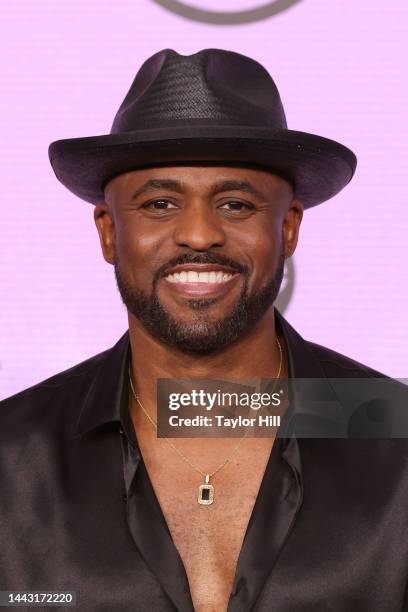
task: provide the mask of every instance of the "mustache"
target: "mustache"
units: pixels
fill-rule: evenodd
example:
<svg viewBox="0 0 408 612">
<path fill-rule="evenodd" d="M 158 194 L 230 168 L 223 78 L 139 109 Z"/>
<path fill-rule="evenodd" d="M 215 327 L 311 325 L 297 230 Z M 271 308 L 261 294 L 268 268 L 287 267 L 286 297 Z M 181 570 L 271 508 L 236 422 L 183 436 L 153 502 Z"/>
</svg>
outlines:
<svg viewBox="0 0 408 612">
<path fill-rule="evenodd" d="M 185 253 L 172 259 L 157 270 L 154 276 L 154 282 L 160 278 L 166 275 L 168 270 L 177 265 L 190 264 L 217 264 L 226 266 L 231 268 L 235 271 L 244 275 L 249 273 L 248 267 L 238 262 L 220 254 L 211 252 L 205 253 Z"/>
</svg>

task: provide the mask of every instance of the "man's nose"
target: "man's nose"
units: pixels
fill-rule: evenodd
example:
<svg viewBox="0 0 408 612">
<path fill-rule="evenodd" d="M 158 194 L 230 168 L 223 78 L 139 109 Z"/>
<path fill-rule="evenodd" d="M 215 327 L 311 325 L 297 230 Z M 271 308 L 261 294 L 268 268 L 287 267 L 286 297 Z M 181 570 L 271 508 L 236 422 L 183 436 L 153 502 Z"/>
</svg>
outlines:
<svg viewBox="0 0 408 612">
<path fill-rule="evenodd" d="M 176 227 L 174 231 L 174 240 L 178 246 L 186 246 L 195 250 L 207 250 L 212 247 L 224 245 L 226 237 L 220 218 L 212 208 L 202 202 L 198 202 L 190 206 L 186 206 L 178 216 Z"/>
</svg>

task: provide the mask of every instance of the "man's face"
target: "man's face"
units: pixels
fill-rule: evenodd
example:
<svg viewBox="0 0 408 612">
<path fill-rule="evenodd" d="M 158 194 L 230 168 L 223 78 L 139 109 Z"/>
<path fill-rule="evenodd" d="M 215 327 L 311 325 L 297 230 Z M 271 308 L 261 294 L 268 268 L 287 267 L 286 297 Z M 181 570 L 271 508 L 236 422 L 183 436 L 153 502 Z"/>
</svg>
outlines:
<svg viewBox="0 0 408 612">
<path fill-rule="evenodd" d="M 303 206 L 293 198 L 292 188 L 286 181 L 266 171 L 243 168 L 212 166 L 177 166 L 138 170 L 120 175 L 108 183 L 105 190 L 106 202 L 95 206 L 95 218 L 105 259 L 114 265 L 117 282 L 122 299 L 130 314 L 143 324 L 147 331 L 162 342 L 189 353 L 206 354 L 221 349 L 254 330 L 277 297 L 282 279 L 285 259 L 295 250 Z"/>
</svg>

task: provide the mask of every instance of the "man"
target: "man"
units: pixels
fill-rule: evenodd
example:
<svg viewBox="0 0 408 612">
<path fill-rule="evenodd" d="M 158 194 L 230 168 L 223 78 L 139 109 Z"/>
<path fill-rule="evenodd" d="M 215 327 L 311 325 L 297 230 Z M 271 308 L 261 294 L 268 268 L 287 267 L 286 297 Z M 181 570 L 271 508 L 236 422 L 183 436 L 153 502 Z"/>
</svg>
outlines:
<svg viewBox="0 0 408 612">
<path fill-rule="evenodd" d="M 75 194 L 92 204 L 104 259 L 114 266 L 118 287 L 129 314 L 129 330 L 113 348 L 6 400 L 1 407 L 1 521 L 2 529 L 1 590 L 75 591 L 80 610 L 238 612 L 250 611 L 407 611 L 408 557 L 407 518 L 408 469 L 406 440 L 388 439 L 309 439 L 293 436 L 245 438 L 157 438 L 156 380 L 187 378 L 321 379 L 334 407 L 340 405 L 328 378 L 373 378 L 382 376 L 363 365 L 301 338 L 273 306 L 281 284 L 285 259 L 295 252 L 303 211 L 336 195 L 351 179 L 357 163 L 352 152 L 342 145 L 315 135 L 288 130 L 277 88 L 265 69 L 250 58 L 227 51 L 208 49 L 187 57 L 166 49 L 149 58 L 140 69 L 115 118 L 110 135 L 58 141 L 50 145 L 50 159 L 58 179 Z M 309 414 L 313 422 L 328 423 L 331 414 Z"/>
</svg>

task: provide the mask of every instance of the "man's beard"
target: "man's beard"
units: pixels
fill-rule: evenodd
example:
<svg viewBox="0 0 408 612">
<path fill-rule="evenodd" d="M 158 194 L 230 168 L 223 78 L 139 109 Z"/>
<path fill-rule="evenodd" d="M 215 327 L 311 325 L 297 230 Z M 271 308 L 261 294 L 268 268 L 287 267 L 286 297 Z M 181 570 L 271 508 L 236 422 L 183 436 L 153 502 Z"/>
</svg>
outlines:
<svg viewBox="0 0 408 612">
<path fill-rule="evenodd" d="M 117 285 L 123 302 L 130 313 L 142 323 L 149 333 L 160 341 L 184 352 L 199 355 L 209 354 L 227 347 L 239 338 L 248 333 L 267 311 L 277 298 L 283 278 L 285 261 L 284 250 L 282 245 L 276 272 L 267 285 L 252 295 L 248 291 L 248 273 L 243 273 L 244 283 L 237 304 L 225 319 L 213 320 L 210 316 L 206 316 L 206 311 L 217 299 L 211 298 L 189 299 L 186 303 L 187 307 L 197 312 L 196 320 L 188 322 L 179 321 L 172 316 L 159 300 L 157 294 L 157 278 L 153 279 L 153 292 L 149 295 L 142 291 L 134 289 L 127 281 L 122 273 L 119 261 L 115 259 L 114 266 Z M 198 261 L 197 257 L 185 259 L 178 263 L 224 263 L 217 258 L 205 261 L 205 256 L 201 255 Z"/>
</svg>

